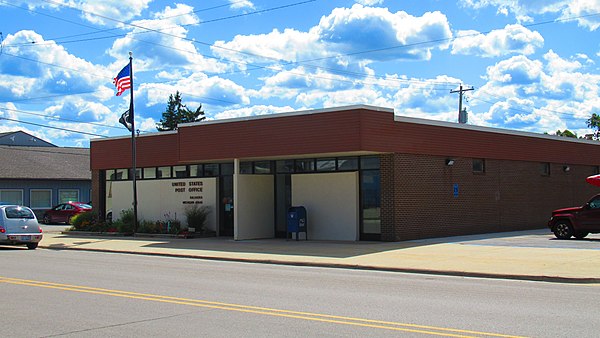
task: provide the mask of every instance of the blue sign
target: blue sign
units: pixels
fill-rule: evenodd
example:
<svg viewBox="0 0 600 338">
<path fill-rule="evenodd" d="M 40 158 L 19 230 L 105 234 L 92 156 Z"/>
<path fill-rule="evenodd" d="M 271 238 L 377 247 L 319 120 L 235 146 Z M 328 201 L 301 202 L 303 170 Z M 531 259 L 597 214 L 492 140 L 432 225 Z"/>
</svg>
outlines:
<svg viewBox="0 0 600 338">
<path fill-rule="evenodd" d="M 459 186 L 456 182 L 453 186 L 453 195 L 454 197 L 458 197 L 459 193 Z"/>
</svg>

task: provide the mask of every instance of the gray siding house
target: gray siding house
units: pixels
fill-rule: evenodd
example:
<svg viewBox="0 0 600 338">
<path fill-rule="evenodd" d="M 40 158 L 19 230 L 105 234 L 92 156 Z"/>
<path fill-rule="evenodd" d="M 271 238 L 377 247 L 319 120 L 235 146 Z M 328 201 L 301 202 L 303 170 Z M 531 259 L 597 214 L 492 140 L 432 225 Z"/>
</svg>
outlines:
<svg viewBox="0 0 600 338">
<path fill-rule="evenodd" d="M 59 147 L 23 132 L 0 134 L 0 202 L 23 205 L 28 206 L 33 209 L 38 217 L 46 210 L 59 203 L 70 201 L 78 201 L 89 202 L 91 198 L 91 175 L 89 157 L 89 148 L 67 148 Z"/>
</svg>

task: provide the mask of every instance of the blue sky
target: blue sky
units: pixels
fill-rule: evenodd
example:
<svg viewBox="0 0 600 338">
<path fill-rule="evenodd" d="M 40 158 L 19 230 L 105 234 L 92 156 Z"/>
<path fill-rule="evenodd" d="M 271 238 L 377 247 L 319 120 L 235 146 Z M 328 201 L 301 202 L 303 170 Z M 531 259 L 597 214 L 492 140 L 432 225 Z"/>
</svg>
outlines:
<svg viewBox="0 0 600 338">
<path fill-rule="evenodd" d="M 582 136 L 590 131 L 585 122 L 593 113 L 600 114 L 600 0 L 466 0 L 455 2 L 436 0 L 391 1 L 387 0 L 288 0 L 284 1 L 236 0 L 177 1 L 129 0 L 86 1 L 82 0 L 0 0 L 0 29 L 3 38 L 0 65 L 0 132 L 22 130 L 61 146 L 89 146 L 89 138 L 129 135 L 118 119 L 129 105 L 129 92 L 117 98 L 112 80 L 127 63 L 129 50 L 133 52 L 136 127 L 143 132 L 154 132 L 170 95 L 181 91 L 184 103 L 193 110 L 201 104 L 209 120 L 359 104 L 394 108 L 397 115 L 447 121 L 457 121 L 458 95 L 449 93 L 462 85 L 475 88 L 464 95 L 470 124 L 542 133 L 568 129 Z"/>
</svg>

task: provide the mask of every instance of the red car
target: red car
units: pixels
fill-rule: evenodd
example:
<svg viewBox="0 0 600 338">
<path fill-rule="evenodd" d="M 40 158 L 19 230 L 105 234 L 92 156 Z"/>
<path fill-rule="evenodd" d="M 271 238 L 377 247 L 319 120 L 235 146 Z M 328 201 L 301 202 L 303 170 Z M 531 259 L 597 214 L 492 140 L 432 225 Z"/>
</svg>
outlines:
<svg viewBox="0 0 600 338">
<path fill-rule="evenodd" d="M 585 204 L 583 206 L 559 209 L 553 211 L 552 216 L 548 223 L 548 225 L 557 238 L 562 239 L 568 239 L 573 236 L 578 239 L 583 239 L 590 233 L 600 233 L 600 194 L 593 197 Z"/>
<path fill-rule="evenodd" d="M 88 212 L 92 210 L 92 206 L 88 204 L 81 202 L 68 202 L 57 205 L 51 209 L 46 211 L 43 216 L 43 223 L 47 224 L 56 223 L 62 223 L 71 224 L 71 218 L 76 215 L 81 213 Z"/>
</svg>

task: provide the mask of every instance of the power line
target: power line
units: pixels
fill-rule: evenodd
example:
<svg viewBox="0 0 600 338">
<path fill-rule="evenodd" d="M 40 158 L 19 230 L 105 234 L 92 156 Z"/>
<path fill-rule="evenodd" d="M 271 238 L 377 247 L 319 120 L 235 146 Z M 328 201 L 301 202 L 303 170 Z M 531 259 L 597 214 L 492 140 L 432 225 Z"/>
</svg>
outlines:
<svg viewBox="0 0 600 338">
<path fill-rule="evenodd" d="M 71 132 L 73 133 L 82 134 L 101 137 L 105 138 L 108 136 L 91 133 L 63 128 L 50 126 L 48 125 L 44 125 L 31 122 L 21 121 L 20 120 L 3 117 L 0 117 L 0 120 L 6 120 L 25 124 L 34 125 L 40 127 L 54 129 L 58 130 Z"/>
</svg>

